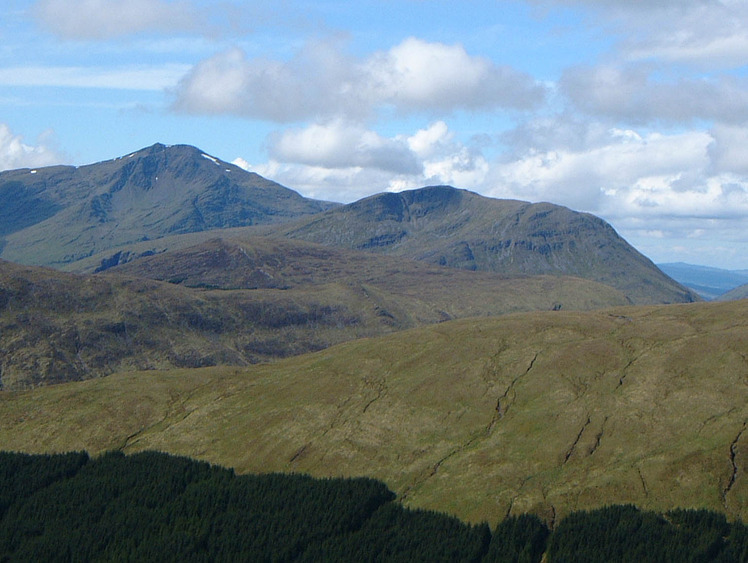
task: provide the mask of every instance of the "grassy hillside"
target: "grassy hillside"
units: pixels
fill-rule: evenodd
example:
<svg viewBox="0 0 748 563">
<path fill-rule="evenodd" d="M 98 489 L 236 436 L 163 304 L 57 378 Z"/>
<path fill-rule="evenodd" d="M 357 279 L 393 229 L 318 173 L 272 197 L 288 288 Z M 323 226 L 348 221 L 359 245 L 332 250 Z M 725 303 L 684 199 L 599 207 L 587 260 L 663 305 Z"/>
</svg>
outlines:
<svg viewBox="0 0 748 563">
<path fill-rule="evenodd" d="M 717 299 L 720 301 L 730 301 L 744 299 L 748 299 L 748 284 L 744 284 L 722 295 Z"/>
<path fill-rule="evenodd" d="M 132 373 L 20 392 L 0 392 L 0 449 L 34 452 L 119 449 L 127 452 L 154 449 L 205 459 L 246 472 L 287 471 L 324 475 L 371 476 L 384 480 L 406 505 L 443 510 L 470 521 L 493 520 L 531 510 L 552 523 L 571 511 L 614 503 L 631 503 L 660 511 L 675 507 L 705 507 L 748 519 L 748 450 L 746 428 L 748 421 L 748 301 L 621 309 L 585 313 L 556 311 L 454 321 L 373 339 L 357 340 L 313 354 L 246 368 L 215 368 Z"/>
<path fill-rule="evenodd" d="M 394 255 L 462 269 L 499 272 L 505 275 L 571 275 L 604 283 L 620 290 L 635 304 L 677 303 L 700 300 L 697 295 L 667 276 L 617 234 L 613 228 L 600 218 L 556 205 L 489 198 L 447 186 L 437 186 L 395 193 L 380 194 L 312 216 L 263 230 L 284 236 L 330 245 Z"/>
<path fill-rule="evenodd" d="M 561 307 L 586 309 L 626 302 L 620 293 L 600 284 L 572 278 L 539 277 L 511 281 L 495 275 L 463 272 L 364 254 L 342 252 L 301 243 L 275 243 L 259 240 L 253 243 L 216 240 L 180 253 L 141 261 L 151 274 L 162 272 L 161 278 L 203 286 L 240 288 L 229 290 L 192 289 L 169 283 L 112 275 L 80 276 L 0 261 L 0 388 L 11 389 L 99 377 L 116 371 L 221 365 L 245 365 L 321 349 L 337 343 L 461 317 Z"/>
</svg>

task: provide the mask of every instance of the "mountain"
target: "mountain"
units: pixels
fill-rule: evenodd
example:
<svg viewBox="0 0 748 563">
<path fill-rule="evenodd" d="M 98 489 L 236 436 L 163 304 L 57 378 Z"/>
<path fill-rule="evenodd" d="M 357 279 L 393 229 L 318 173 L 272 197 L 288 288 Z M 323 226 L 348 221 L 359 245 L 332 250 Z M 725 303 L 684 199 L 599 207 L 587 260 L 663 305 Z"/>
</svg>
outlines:
<svg viewBox="0 0 748 563">
<path fill-rule="evenodd" d="M 732 302 L 621 308 L 590 312 L 533 312 L 447 322 L 370 339 L 359 339 L 315 353 L 246 368 L 226 367 L 131 373 L 16 392 L 0 392 L 0 450 L 32 452 L 155 450 L 194 457 L 234 468 L 238 473 L 279 471 L 324 476 L 368 476 L 383 480 L 405 505 L 445 511 L 471 522 L 496 522 L 510 514 L 533 512 L 552 524 L 570 512 L 624 502 L 660 512 L 673 508 L 709 508 L 743 520 L 748 519 L 748 431 L 748 365 L 745 361 L 748 300 Z"/>
<path fill-rule="evenodd" d="M 232 233 L 191 238 L 192 244 L 233 235 L 233 229 L 252 229 L 255 234 L 269 234 L 353 249 L 372 251 L 454 268 L 495 272 L 505 275 L 566 275 L 597 281 L 622 291 L 633 304 L 686 302 L 698 299 L 697 295 L 675 282 L 619 237 L 609 225 L 597 217 L 547 203 L 534 203 L 486 198 L 467 191 L 444 186 L 376 195 L 346 206 L 307 199 L 289 189 L 188 146 L 156 144 L 126 156 L 82 167 L 61 166 L 0 172 L 0 258 L 24 264 L 43 265 L 75 271 L 101 270 L 163 250 L 165 237 L 182 249 L 190 243 L 174 242 L 181 235 L 232 229 Z"/>
<path fill-rule="evenodd" d="M 323 244 L 363 250 L 404 257 L 455 268 L 497 272 L 507 275 L 571 275 L 604 283 L 622 291 L 634 304 L 674 303 L 698 300 L 698 296 L 661 272 L 653 263 L 634 249 L 600 218 L 548 203 L 533 203 L 487 198 L 471 192 L 446 186 L 436 186 L 397 193 L 384 193 L 285 224 L 266 228 L 260 231 Z"/>
<path fill-rule="evenodd" d="M 719 301 L 731 301 L 743 299 L 748 299 L 748 284 L 744 284 L 727 292 L 723 294 L 716 299 Z"/>
<path fill-rule="evenodd" d="M 241 366 L 312 351 L 352 339 L 373 336 L 450 319 L 538 309 L 590 309 L 626 303 L 624 296 L 612 288 L 583 279 L 545 276 L 515 280 L 489 273 L 452 270 L 395 258 L 323 247 L 303 242 L 256 239 L 241 241 L 216 239 L 194 247 L 138 260 L 99 275 L 73 275 L 46 268 L 18 265 L 0 260 L 0 388 L 16 389 L 105 376 L 117 371 L 217 365 Z M 150 281 L 146 277 L 166 280 L 174 283 Z"/>
<path fill-rule="evenodd" d="M 678 263 L 670 263 L 658 264 L 659 268 L 674 279 L 697 292 L 700 296 L 706 299 L 715 299 L 740 285 L 748 283 L 748 272 L 744 271 L 731 270 L 688 264 L 680 262 Z"/>
<path fill-rule="evenodd" d="M 194 147 L 183 145 L 167 146 L 157 144 L 123 157 L 82 167 L 60 166 L 0 172 L 0 257 L 14 262 L 58 267 L 117 245 L 160 237 L 169 234 L 283 221 L 328 209 L 335 204 L 307 199 L 289 189 L 206 154 Z"/>
</svg>

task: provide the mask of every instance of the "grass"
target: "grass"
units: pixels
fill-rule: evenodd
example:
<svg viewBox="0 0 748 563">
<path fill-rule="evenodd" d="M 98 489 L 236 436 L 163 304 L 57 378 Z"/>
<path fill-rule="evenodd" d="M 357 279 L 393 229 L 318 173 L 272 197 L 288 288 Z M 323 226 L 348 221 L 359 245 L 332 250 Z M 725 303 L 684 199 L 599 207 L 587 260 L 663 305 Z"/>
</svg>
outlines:
<svg viewBox="0 0 748 563">
<path fill-rule="evenodd" d="M 26 391 L 0 393 L 0 449 L 35 452 L 120 449 L 127 452 L 154 449 L 208 460 L 246 472 L 284 471 L 326 475 L 366 475 L 383 479 L 407 505 L 447 511 L 469 521 L 497 521 L 507 514 L 534 512 L 552 522 L 570 511 L 628 501 L 645 508 L 702 507 L 724 511 L 731 517 L 748 518 L 745 430 L 748 419 L 748 301 L 641 308 L 622 308 L 586 313 L 560 311 L 454 321 L 380 337 L 356 340 L 312 354 L 245 368 L 222 367 L 129 373 Z"/>
</svg>

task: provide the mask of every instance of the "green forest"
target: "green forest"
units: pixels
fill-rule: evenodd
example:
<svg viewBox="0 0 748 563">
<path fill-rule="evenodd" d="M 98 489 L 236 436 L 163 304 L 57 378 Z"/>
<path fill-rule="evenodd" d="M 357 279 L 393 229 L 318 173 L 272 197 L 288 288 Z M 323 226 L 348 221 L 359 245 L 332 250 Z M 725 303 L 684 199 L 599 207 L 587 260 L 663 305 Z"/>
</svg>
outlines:
<svg viewBox="0 0 748 563">
<path fill-rule="evenodd" d="M 728 522 L 723 515 L 703 510 L 675 510 L 662 515 L 628 506 L 614 506 L 572 514 L 561 520 L 552 532 L 534 515 L 512 516 L 490 528 L 488 524 L 469 525 L 447 515 L 402 507 L 384 483 L 371 479 L 316 479 L 301 475 L 236 475 L 232 470 L 185 458 L 147 451 L 129 456 L 112 452 L 92 460 L 86 453 L 35 455 L 0 452 L 0 561 L 428 561 L 541 562 L 606 562 L 621 561 L 656 562 L 748 561 L 748 528 L 742 522 Z"/>
</svg>

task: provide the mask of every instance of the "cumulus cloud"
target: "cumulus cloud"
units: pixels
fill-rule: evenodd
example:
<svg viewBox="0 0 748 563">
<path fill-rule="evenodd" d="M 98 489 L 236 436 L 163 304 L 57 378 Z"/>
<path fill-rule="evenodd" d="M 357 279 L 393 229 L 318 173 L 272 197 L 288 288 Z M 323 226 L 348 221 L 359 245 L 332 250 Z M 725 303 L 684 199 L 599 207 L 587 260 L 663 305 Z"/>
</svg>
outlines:
<svg viewBox="0 0 748 563">
<path fill-rule="evenodd" d="M 374 54 L 365 64 L 365 73 L 376 100 L 393 105 L 404 110 L 451 110 L 455 108 L 478 109 L 504 107 L 527 109 L 537 106 L 544 98 L 544 89 L 529 76 L 510 67 L 496 65 L 488 59 L 469 55 L 461 45 L 447 45 L 439 43 L 431 43 L 415 38 L 409 38 L 386 52 Z"/>
<path fill-rule="evenodd" d="M 347 124 L 339 120 L 326 124 L 314 124 L 304 129 L 293 130 L 272 136 L 270 147 L 271 157 L 279 161 L 300 163 L 328 168 L 344 168 L 353 167 L 374 168 L 404 174 L 418 174 L 423 169 L 416 156 L 409 148 L 404 139 L 400 138 L 387 139 L 356 124 Z"/>
<path fill-rule="evenodd" d="M 44 27 L 54 34 L 66 39 L 102 39 L 125 36 L 141 32 L 193 30 L 197 25 L 194 7 L 186 1 L 144 0 L 41 0 L 34 6 L 34 13 Z"/>
<path fill-rule="evenodd" d="M 359 119 L 370 116 L 378 109 L 389 107 L 399 112 L 425 112 L 506 108 L 525 109 L 538 106 L 544 99 L 545 89 L 528 75 L 508 67 L 497 65 L 487 59 L 469 55 L 462 46 L 427 42 L 411 37 L 387 51 L 378 52 L 363 60 L 347 56 L 339 43 L 321 42 L 309 44 L 291 60 L 249 59 L 241 49 L 234 48 L 198 63 L 183 79 L 176 91 L 175 109 L 186 112 L 200 114 L 231 114 L 280 122 L 341 117 Z"/>
<path fill-rule="evenodd" d="M 743 64 L 748 56 L 748 6 L 744 1 L 718 0 L 712 1 L 654 3 L 650 9 L 645 8 L 651 3 L 616 3 L 616 15 L 626 28 L 633 31 L 621 44 L 622 51 L 631 59 L 658 59 L 670 62 L 688 63 L 700 66 L 725 67 Z M 638 10 L 631 8 L 630 4 L 642 4 Z M 647 11 L 642 14 L 642 7 Z"/>
<path fill-rule="evenodd" d="M 629 59 L 658 59 L 664 61 L 723 67 L 727 66 L 742 65 L 748 56 L 748 4 L 742 0 L 720 0 L 700 1 L 665 0 L 634 2 L 627 0 L 530 0 L 533 4 L 545 6 L 581 6 L 598 18 L 603 17 L 609 27 L 615 28 L 620 38 L 618 48 Z"/>
<path fill-rule="evenodd" d="M 369 102 L 361 98 L 365 94 L 358 86 L 361 80 L 357 66 L 343 54 L 334 43 L 318 42 L 310 45 L 290 61 L 263 59 L 249 59 L 241 49 L 233 48 L 198 63 L 183 79 L 176 90 L 175 110 L 196 114 L 231 114 L 280 122 L 291 122 L 314 116 L 325 116 L 338 114 L 359 115 L 368 111 Z"/>
<path fill-rule="evenodd" d="M 285 186 L 289 186 L 308 197 L 324 200 L 348 203 L 373 194 L 392 189 L 395 185 L 401 189 L 418 187 L 418 183 L 412 182 L 409 176 L 396 175 L 391 172 L 375 168 L 350 167 L 344 168 L 331 168 L 288 162 L 280 162 L 272 159 L 267 162 L 249 166 L 248 170 L 272 179 Z"/>
<path fill-rule="evenodd" d="M 62 159 L 55 150 L 44 144 L 39 144 L 36 146 L 29 145 L 23 142 L 23 138 L 19 135 L 15 135 L 7 125 L 0 123 L 0 170 L 5 170 L 21 168 L 26 168 L 46 166 L 56 164 L 62 161 Z"/>
<path fill-rule="evenodd" d="M 699 237 L 698 232 L 707 223 L 713 231 L 733 232 L 735 224 L 748 219 L 748 180 L 739 169 L 741 163 L 738 154 L 748 133 L 742 129 L 721 127 L 711 131 L 691 131 L 669 134 L 606 127 L 601 124 L 576 122 L 571 140 L 549 141 L 548 131 L 554 128 L 548 119 L 534 126 L 524 125 L 510 135 L 519 142 L 517 150 L 492 166 L 489 178 L 493 188 L 486 192 L 496 197 L 514 197 L 533 201 L 546 200 L 600 215 L 642 240 L 648 237 L 678 238 Z M 563 116 L 559 128 L 568 129 Z"/>
<path fill-rule="evenodd" d="M 727 123 L 739 123 L 748 120 L 748 83 L 743 79 L 724 76 L 716 78 L 678 78 L 674 80 L 656 79 L 650 65 L 603 65 L 595 67 L 576 67 L 566 70 L 559 83 L 560 89 L 577 108 L 594 115 L 628 120 L 632 122 L 645 122 L 658 121 L 680 123 L 698 120 L 715 120 Z"/>
<path fill-rule="evenodd" d="M 711 132 L 713 141 L 709 148 L 713 166 L 715 172 L 723 174 L 735 174 L 748 176 L 748 127 L 716 125 Z"/>
<path fill-rule="evenodd" d="M 388 138 L 354 123 L 346 123 L 338 120 L 327 124 L 317 124 L 272 135 L 269 142 L 271 161 L 250 167 L 244 159 L 236 159 L 235 163 L 242 162 L 244 168 L 274 179 L 311 197 L 347 202 L 381 191 L 399 191 L 431 184 L 448 184 L 476 190 L 485 179 L 490 165 L 478 148 L 458 142 L 444 121 L 437 121 L 411 135 L 398 135 Z"/>
</svg>

